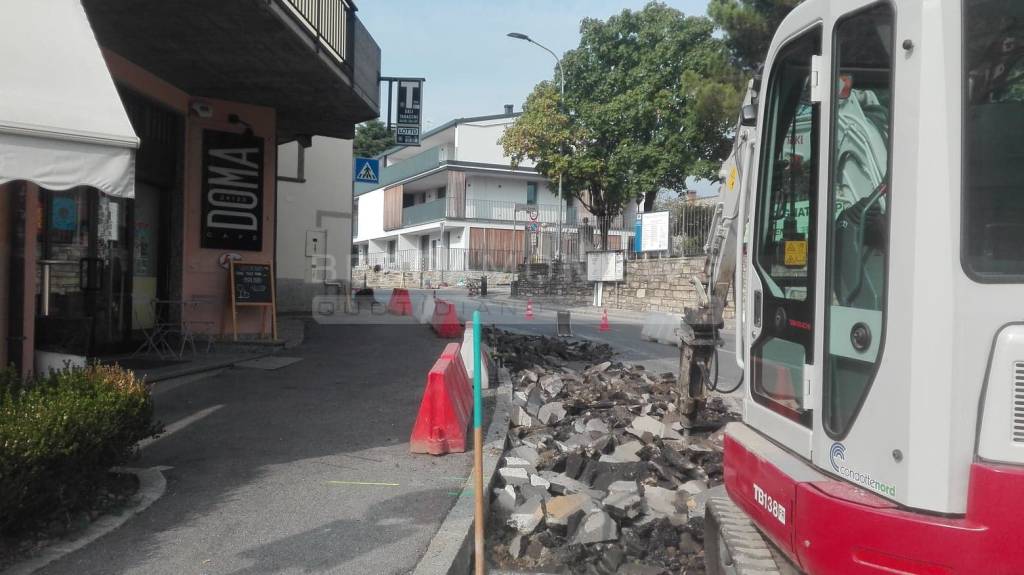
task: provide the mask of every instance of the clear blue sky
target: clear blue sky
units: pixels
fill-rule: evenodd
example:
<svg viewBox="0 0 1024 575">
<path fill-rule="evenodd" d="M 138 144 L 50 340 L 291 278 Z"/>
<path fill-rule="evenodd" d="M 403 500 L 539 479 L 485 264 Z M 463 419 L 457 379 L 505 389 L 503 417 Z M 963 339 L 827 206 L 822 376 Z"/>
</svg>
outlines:
<svg viewBox="0 0 1024 575">
<path fill-rule="evenodd" d="M 526 42 L 505 37 L 508 31 L 522 32 L 559 54 L 578 46 L 580 21 L 585 17 L 606 18 L 625 9 L 641 9 L 647 0 L 356 0 L 359 16 L 382 49 L 382 76 L 426 77 L 423 96 L 424 130 L 430 129 L 454 118 L 503 113 L 503 104 L 514 104 L 516 112 L 537 82 L 554 77 L 554 59 L 546 52 Z M 707 0 L 667 0 L 668 4 L 689 15 L 705 15 Z M 386 94 L 384 90 L 381 101 L 383 121 L 386 117 Z"/>
</svg>

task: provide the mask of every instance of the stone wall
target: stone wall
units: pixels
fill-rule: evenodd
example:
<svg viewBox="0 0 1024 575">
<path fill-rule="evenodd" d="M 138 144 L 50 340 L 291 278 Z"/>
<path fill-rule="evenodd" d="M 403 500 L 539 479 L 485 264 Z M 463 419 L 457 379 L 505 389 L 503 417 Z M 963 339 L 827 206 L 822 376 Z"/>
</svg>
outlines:
<svg viewBox="0 0 1024 575">
<path fill-rule="evenodd" d="M 518 296 L 532 298 L 555 299 L 570 303 L 578 303 L 589 302 L 592 296 L 592 286 L 586 279 L 587 275 L 586 264 L 582 262 L 527 264 L 518 266 Z"/>
<path fill-rule="evenodd" d="M 372 288 L 423 288 L 436 287 L 444 283 L 450 286 L 456 286 L 465 285 L 467 279 L 479 280 L 482 276 L 486 276 L 489 287 L 510 285 L 515 275 L 509 272 L 481 271 L 393 271 L 387 270 L 375 271 L 372 267 L 358 266 L 352 270 L 352 283 L 353 289 L 359 289 L 364 286 Z"/>
<path fill-rule="evenodd" d="M 705 257 L 668 258 L 626 261 L 624 282 L 605 285 L 604 301 L 608 307 L 638 311 L 656 311 L 682 314 L 684 307 L 694 307 L 696 303 L 696 293 L 689 279 L 692 275 L 702 276 Z M 725 318 L 734 318 L 734 301 L 731 292 L 724 314 Z"/>
</svg>

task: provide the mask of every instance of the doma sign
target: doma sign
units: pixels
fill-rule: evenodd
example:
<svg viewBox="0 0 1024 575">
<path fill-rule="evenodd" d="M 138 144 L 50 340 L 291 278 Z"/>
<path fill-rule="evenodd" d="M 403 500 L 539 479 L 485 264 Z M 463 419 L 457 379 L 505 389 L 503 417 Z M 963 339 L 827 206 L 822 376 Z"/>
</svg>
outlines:
<svg viewBox="0 0 1024 575">
<path fill-rule="evenodd" d="M 202 228 L 201 246 L 205 248 L 257 251 L 262 250 L 263 154 L 263 139 L 250 135 L 206 130 L 203 135 Z"/>
</svg>

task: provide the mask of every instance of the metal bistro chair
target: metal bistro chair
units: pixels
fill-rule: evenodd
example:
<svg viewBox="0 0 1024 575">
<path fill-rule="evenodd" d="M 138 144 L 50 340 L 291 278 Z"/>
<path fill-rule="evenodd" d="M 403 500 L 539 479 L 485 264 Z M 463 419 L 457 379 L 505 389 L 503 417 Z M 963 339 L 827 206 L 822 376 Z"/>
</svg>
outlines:
<svg viewBox="0 0 1024 575">
<path fill-rule="evenodd" d="M 186 343 L 191 347 L 193 355 L 197 354 L 194 338 L 198 335 L 205 336 L 206 342 L 206 348 L 204 353 L 210 353 L 214 345 L 213 329 L 216 322 L 209 320 L 185 320 L 185 308 L 199 309 L 203 305 L 214 303 L 218 300 L 212 296 L 193 296 L 192 299 L 182 302 L 181 314 L 179 358 L 183 356 Z"/>
<path fill-rule="evenodd" d="M 174 350 L 167 338 L 171 335 L 172 324 L 162 319 L 160 312 L 160 304 L 165 303 L 151 298 L 149 303 L 154 321 L 150 328 L 141 328 L 145 340 L 132 355 L 133 357 L 141 353 L 154 352 L 160 359 L 164 359 L 165 353 L 172 357 L 176 356 Z M 137 322 L 141 325 L 143 324 L 136 311 L 135 316 Z"/>
</svg>

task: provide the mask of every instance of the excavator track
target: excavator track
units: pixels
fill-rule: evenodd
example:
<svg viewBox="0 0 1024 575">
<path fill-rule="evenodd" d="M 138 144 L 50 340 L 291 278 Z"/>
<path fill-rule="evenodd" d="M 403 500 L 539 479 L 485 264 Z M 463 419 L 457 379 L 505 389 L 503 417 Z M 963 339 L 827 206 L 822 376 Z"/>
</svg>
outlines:
<svg viewBox="0 0 1024 575">
<path fill-rule="evenodd" d="M 801 572 L 793 567 L 791 563 L 767 541 L 745 513 L 733 503 L 725 491 L 724 487 L 718 487 L 717 492 L 708 499 L 705 515 L 705 557 L 707 573 L 711 575 L 797 575 Z"/>
</svg>

